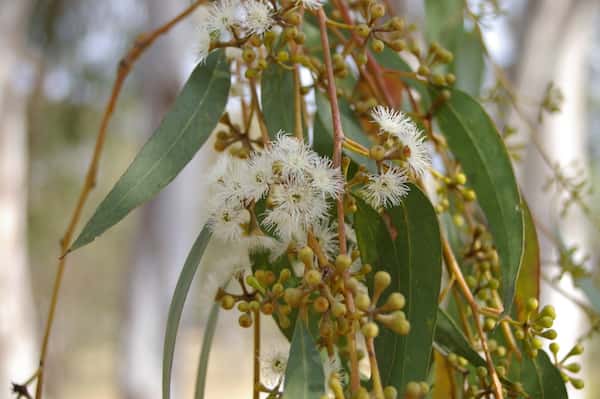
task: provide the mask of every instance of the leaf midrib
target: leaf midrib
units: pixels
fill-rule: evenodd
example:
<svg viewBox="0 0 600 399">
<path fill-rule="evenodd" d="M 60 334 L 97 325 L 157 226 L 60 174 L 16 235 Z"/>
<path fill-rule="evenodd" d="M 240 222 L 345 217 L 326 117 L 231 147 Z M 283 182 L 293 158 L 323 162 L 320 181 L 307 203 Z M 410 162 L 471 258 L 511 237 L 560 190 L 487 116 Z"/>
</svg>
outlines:
<svg viewBox="0 0 600 399">
<path fill-rule="evenodd" d="M 167 155 L 171 153 L 174 147 L 179 143 L 180 139 L 184 136 L 192 122 L 195 118 L 207 97 L 216 79 L 214 78 L 219 74 L 218 69 L 225 57 L 220 56 L 211 74 L 207 88 L 203 94 L 202 97 L 194 111 L 187 121 L 180 133 L 168 148 L 159 158 L 152 167 L 148 169 L 146 173 L 122 195 L 121 199 L 115 203 L 113 207 L 109 208 L 111 211 L 118 208 L 133 191 L 154 171 Z"/>
</svg>

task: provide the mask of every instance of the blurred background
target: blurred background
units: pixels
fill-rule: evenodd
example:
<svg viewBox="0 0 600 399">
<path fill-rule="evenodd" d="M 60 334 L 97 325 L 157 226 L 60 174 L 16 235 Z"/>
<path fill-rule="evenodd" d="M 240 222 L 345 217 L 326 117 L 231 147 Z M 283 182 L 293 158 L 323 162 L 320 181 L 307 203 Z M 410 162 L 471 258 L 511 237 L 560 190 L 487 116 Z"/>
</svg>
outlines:
<svg viewBox="0 0 600 399">
<path fill-rule="evenodd" d="M 139 33 L 155 28 L 185 8 L 190 0 L 0 0 L 0 399 L 10 398 L 9 382 L 23 382 L 35 369 L 59 252 L 59 242 L 76 201 L 93 148 L 96 133 L 119 60 Z M 181 265 L 202 225 L 203 175 L 215 158 L 208 145 L 173 183 L 153 201 L 138 209 L 107 234 L 69 258 L 49 352 L 45 387 L 47 399 L 101 398 L 146 399 L 160 398 L 162 346 L 167 309 Z M 551 159 L 577 178 L 585 177 L 592 187 L 597 187 L 600 174 L 600 2 L 596 0 L 500 0 L 500 11 L 482 20 L 483 35 L 493 61 L 513 84 L 525 117 L 537 123 L 533 132 L 516 113 L 498 106 L 490 110 L 502 126 L 513 126 L 516 132 L 509 140 L 522 157 L 517 166 L 521 185 L 536 218 L 549 228 L 561 226 L 566 246 L 578 245 L 573 258 L 593 273 L 598 253 L 600 233 L 575 206 L 562 218 L 557 217 L 565 198 L 545 188 L 550 170 L 530 141 L 533 133 Z M 88 217 L 147 139 L 178 92 L 195 62 L 195 21 L 193 16 L 160 40 L 142 58 L 127 81 L 109 130 L 98 181 L 82 217 Z M 250 332 L 236 328 L 235 314 L 221 318 L 209 371 L 208 398 L 247 398 L 251 389 Z M 175 362 L 175 398 L 191 397 L 206 307 L 201 288 L 196 286 L 185 309 Z M 589 319 L 568 300 L 556 295 L 556 290 L 544 284 L 542 302 L 557 305 L 560 338 L 566 348 L 589 329 Z M 600 374 L 600 340 L 597 335 L 586 343 L 586 390 L 573 398 L 600 398 L 600 380 L 588 377 Z M 423 28 L 424 14 L 422 0 L 390 0 L 397 13 Z M 545 115 L 538 125 L 538 112 L 551 80 L 564 97 L 560 113 Z M 552 278 L 561 267 L 560 256 L 543 243 L 544 274 Z M 494 65 L 488 59 L 481 98 L 488 97 L 495 85 Z M 577 299 L 585 300 L 566 278 L 558 285 Z M 286 345 L 273 329 L 264 332 L 281 345 Z M 593 192 L 584 200 L 589 204 L 600 204 Z M 481 1 L 468 1 L 475 10 Z"/>
</svg>

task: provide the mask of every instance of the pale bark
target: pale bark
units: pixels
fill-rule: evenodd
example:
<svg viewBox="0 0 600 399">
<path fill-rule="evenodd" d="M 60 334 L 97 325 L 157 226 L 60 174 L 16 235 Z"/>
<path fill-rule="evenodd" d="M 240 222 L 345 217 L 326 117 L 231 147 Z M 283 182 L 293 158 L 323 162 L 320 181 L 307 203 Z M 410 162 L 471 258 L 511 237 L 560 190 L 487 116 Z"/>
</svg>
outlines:
<svg viewBox="0 0 600 399">
<path fill-rule="evenodd" d="M 529 119 L 536 122 L 537 108 L 526 104 L 542 100 L 547 83 L 553 81 L 563 92 L 565 100 L 562 112 L 557 115 L 545 115 L 543 124 L 535 131 L 543 151 L 553 160 L 564 167 L 574 160 L 585 169 L 586 165 L 586 111 L 585 107 L 586 85 L 586 59 L 593 29 L 593 18 L 598 9 L 596 2 L 584 0 L 569 2 L 545 0 L 536 2 L 536 8 L 525 32 L 524 45 L 520 53 L 519 66 L 516 70 L 518 81 L 517 89 Z M 589 250 L 585 218 L 576 209 L 572 209 L 567 218 L 559 219 L 558 215 L 565 196 L 541 190 L 551 173 L 533 143 L 529 141 L 524 161 L 518 171 L 522 190 L 537 220 L 546 231 L 554 232 L 553 220 L 557 222 L 561 234 L 567 245 L 577 244 L 583 253 Z M 542 284 L 542 303 L 552 303 L 557 309 L 557 324 L 561 347 L 567 350 L 574 344 L 585 328 L 585 317 L 579 309 L 547 284 Z M 554 246 L 545 236 L 541 235 L 543 261 L 557 260 L 558 253 L 550 249 Z M 558 285 L 570 293 L 576 293 L 570 278 L 566 278 Z M 526 139 L 527 127 L 515 115 L 513 119 L 522 133 L 522 139 Z M 544 274 L 555 276 L 558 270 L 546 264 Z M 570 390 L 570 398 L 584 398 L 584 392 Z"/>
<path fill-rule="evenodd" d="M 9 381 L 20 382 L 28 377 L 35 369 L 34 309 L 30 281 L 27 253 L 26 222 L 27 218 L 27 156 L 26 95 L 18 90 L 14 84 L 19 78 L 18 73 L 20 65 L 24 62 L 25 46 L 25 23 L 29 9 L 29 1 L 0 2 L 0 52 L 2 59 L 0 66 L 0 305 L 0 398 L 9 398 Z"/>
</svg>

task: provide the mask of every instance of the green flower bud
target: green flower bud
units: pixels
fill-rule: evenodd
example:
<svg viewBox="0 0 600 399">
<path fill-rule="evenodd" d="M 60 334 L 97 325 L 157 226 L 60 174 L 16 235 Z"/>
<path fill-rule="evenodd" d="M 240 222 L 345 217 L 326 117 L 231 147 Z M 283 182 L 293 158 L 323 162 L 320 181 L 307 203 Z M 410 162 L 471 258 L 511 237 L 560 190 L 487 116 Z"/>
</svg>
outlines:
<svg viewBox="0 0 600 399">
<path fill-rule="evenodd" d="M 539 304 L 536 298 L 529 298 L 526 303 L 526 307 L 527 311 L 534 311 L 538 309 Z"/>
<path fill-rule="evenodd" d="M 571 372 L 576 373 L 578 373 L 581 369 L 581 365 L 578 363 L 571 363 L 567 365 L 564 368 Z"/>
<path fill-rule="evenodd" d="M 384 388 L 384 398 L 387 399 L 397 399 L 398 397 L 398 393 L 395 387 L 391 386 L 388 386 Z"/>
<path fill-rule="evenodd" d="M 572 385 L 575 389 L 580 390 L 584 388 L 584 381 L 580 379 L 572 378 L 570 378 L 570 381 Z"/>
<path fill-rule="evenodd" d="M 373 338 L 377 337 L 379 333 L 379 329 L 376 323 L 372 322 L 368 322 L 363 326 L 361 330 L 363 335 L 367 338 Z"/>
<path fill-rule="evenodd" d="M 355 304 L 358 309 L 364 311 L 368 311 L 371 305 L 371 301 L 368 295 L 363 293 L 361 293 L 356 296 L 355 300 Z"/>
<path fill-rule="evenodd" d="M 230 295 L 224 295 L 221 299 L 221 305 L 223 309 L 228 310 L 232 309 L 234 307 L 235 303 L 235 299 Z"/>
</svg>

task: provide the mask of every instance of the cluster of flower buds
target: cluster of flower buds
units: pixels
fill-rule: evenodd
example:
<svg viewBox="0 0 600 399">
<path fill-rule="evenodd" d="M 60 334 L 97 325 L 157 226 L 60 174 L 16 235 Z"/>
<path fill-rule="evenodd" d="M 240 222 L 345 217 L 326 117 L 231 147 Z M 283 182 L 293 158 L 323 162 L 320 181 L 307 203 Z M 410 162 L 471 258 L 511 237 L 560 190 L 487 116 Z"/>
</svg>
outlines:
<svg viewBox="0 0 600 399">
<path fill-rule="evenodd" d="M 575 374 L 581 370 L 581 363 L 571 361 L 573 357 L 581 355 L 585 348 L 580 344 L 575 344 L 563 358 L 559 362 L 558 357 L 558 353 L 560 350 L 559 344 L 555 342 L 550 344 L 550 351 L 552 352 L 554 359 L 555 366 L 560 370 L 562 378 L 565 382 L 569 382 L 576 389 L 584 389 L 584 381 L 566 373 Z M 567 361 L 570 361 L 568 364 Z"/>
<path fill-rule="evenodd" d="M 464 251 L 464 259 L 468 262 L 473 264 L 473 267 L 465 279 L 475 296 L 487 306 L 496 309 L 500 308 L 501 303 L 499 294 L 500 282 L 499 278 L 500 272 L 500 267 L 498 254 L 493 245 L 492 237 L 483 225 L 477 225 L 473 228 L 471 240 Z M 486 322 L 488 328 L 492 322 Z"/>
<path fill-rule="evenodd" d="M 556 339 L 557 335 L 556 330 L 552 329 L 556 315 L 553 305 L 547 305 L 538 311 L 539 304 L 535 298 L 530 298 L 526 303 L 526 319 L 520 323 L 515 331 L 515 337 L 519 340 L 523 340 L 524 347 L 530 357 L 536 357 L 539 351 L 543 346 L 542 338 L 550 340 Z"/>
<path fill-rule="evenodd" d="M 436 189 L 436 193 L 438 200 L 435 206 L 436 212 L 440 214 L 450 210 L 450 197 L 452 196 L 454 206 L 456 211 L 454 221 L 458 228 L 464 226 L 464 220 L 461 215 L 461 211 L 463 211 L 466 203 L 474 202 L 477 197 L 475 191 L 467 186 L 467 176 L 461 172 L 457 172 L 446 176 L 432 169 L 432 175 L 435 179 Z"/>
<path fill-rule="evenodd" d="M 437 42 L 432 42 L 429 47 L 426 55 L 421 59 L 421 63 L 417 70 L 417 74 L 428 79 L 429 83 L 436 86 L 450 86 L 454 84 L 456 80 L 455 74 L 449 73 L 441 73 L 433 72 L 438 65 L 444 65 L 452 63 L 454 57 L 450 51 L 444 48 Z"/>
</svg>

